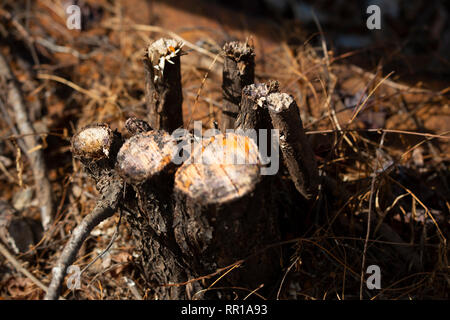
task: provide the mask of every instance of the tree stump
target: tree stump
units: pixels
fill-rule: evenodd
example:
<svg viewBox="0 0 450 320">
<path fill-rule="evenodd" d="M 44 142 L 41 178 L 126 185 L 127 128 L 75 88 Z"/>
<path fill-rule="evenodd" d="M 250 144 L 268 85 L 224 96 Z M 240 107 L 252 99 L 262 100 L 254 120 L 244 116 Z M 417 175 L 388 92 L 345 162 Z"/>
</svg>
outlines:
<svg viewBox="0 0 450 320">
<path fill-rule="evenodd" d="M 102 176 L 109 176 L 114 174 L 114 167 L 117 153 L 122 143 L 122 138 L 120 133 L 111 130 L 108 124 L 98 123 L 86 126 L 73 136 L 71 143 L 71 149 L 73 156 L 81 161 L 92 178 L 97 182 L 101 179 Z"/>
<path fill-rule="evenodd" d="M 161 38 L 150 45 L 147 50 L 144 58 L 145 76 L 145 93 L 148 112 L 149 123 L 152 128 L 165 130 L 171 132 L 183 126 L 182 109 L 182 104 L 183 98 L 182 94 L 180 62 L 181 51 L 183 44 L 173 39 L 169 39 Z"/>
<path fill-rule="evenodd" d="M 46 294 L 45 299 L 58 299 L 67 269 L 76 260 L 76 255 L 81 246 L 92 230 L 102 221 L 110 217 L 115 213 L 119 206 L 119 199 L 123 186 L 122 179 L 116 175 L 114 168 L 117 152 L 121 145 L 122 141 L 121 135 L 117 132 L 111 130 L 107 124 L 94 124 L 83 128 L 78 133 L 73 136 L 71 143 L 71 149 L 74 156 L 79 159 L 84 165 L 86 170 L 96 183 L 96 187 L 100 194 L 100 196 L 93 211 L 83 218 L 82 222 L 73 230 L 71 236 L 52 271 L 53 274 L 51 283 Z"/>
<path fill-rule="evenodd" d="M 319 183 L 319 178 L 317 166 L 313 151 L 305 134 L 297 105 L 293 97 L 285 93 L 273 93 L 267 96 L 267 105 L 274 129 L 278 129 L 280 136 L 280 147 L 283 157 L 284 162 L 294 183 L 297 190 L 305 199 L 310 200 L 316 196 Z"/>
<path fill-rule="evenodd" d="M 271 121 L 266 106 L 266 100 L 268 95 L 275 92 L 278 92 L 279 85 L 277 81 L 269 81 L 271 82 L 254 84 L 245 87 L 242 91 L 241 107 L 235 123 L 235 129 L 245 130 L 252 129 L 268 129 L 272 128 Z"/>
<path fill-rule="evenodd" d="M 235 41 L 233 42 L 226 43 L 223 48 L 224 54 L 223 78 L 222 83 L 223 100 L 221 123 L 220 127 L 223 133 L 228 129 L 234 129 L 236 119 L 240 109 L 242 89 L 246 86 L 254 83 L 255 56 L 253 47 L 249 46 L 247 42 L 244 43 Z"/>
<path fill-rule="evenodd" d="M 84 219 L 65 248 L 58 264 L 60 268 L 52 280 L 51 290 L 47 297 L 53 299 L 58 297 L 67 266 L 74 261 L 77 251 L 96 223 L 110 216 L 118 209 L 124 212 L 137 244 L 141 272 L 152 297 L 156 299 L 186 299 L 233 298 L 233 291 L 243 290 L 245 296 L 257 289 L 269 297 L 280 277 L 282 264 L 280 217 L 283 213 L 274 206 L 276 189 L 271 186 L 279 181 L 277 165 L 274 172 L 266 173 L 266 153 L 257 146 L 262 142 L 278 157 L 278 142 L 274 147 L 272 129 L 279 129 L 283 158 L 297 190 L 307 199 L 311 199 L 317 187 L 317 169 L 312 152 L 304 134 L 298 109 L 292 97 L 279 92 L 277 81 L 243 86 L 254 79 L 254 50 L 246 44 L 230 43 L 224 47 L 227 56 L 224 68 L 224 92 L 226 109 L 238 113 L 236 121 L 231 116 L 222 122 L 228 130 L 233 123 L 238 132 L 218 134 L 202 139 L 194 135 L 176 130 L 182 126 L 180 60 L 182 43 L 169 39 L 156 40 L 148 49 L 144 61 L 146 76 L 145 91 L 150 123 L 131 117 L 125 123 L 128 139 L 124 142 L 121 134 L 111 130 L 107 124 L 97 124 L 84 128 L 72 138 L 72 150 L 74 157 L 79 158 L 95 182 L 101 195 L 93 212 Z M 267 136 L 260 141 L 253 136 L 247 136 L 247 131 L 266 129 Z M 188 151 L 188 157 L 180 156 L 180 150 Z"/>
<path fill-rule="evenodd" d="M 218 269 L 237 263 L 241 267 L 232 271 L 223 278 L 220 286 L 243 287 L 251 291 L 263 284 L 270 287 L 279 276 L 280 249 L 268 247 L 279 240 L 276 211 L 271 206 L 270 188 L 267 188 L 266 182 L 260 174 L 261 164 L 259 160 L 258 148 L 252 139 L 231 133 L 211 137 L 195 149 L 190 159 L 176 171 L 174 192 L 176 200 L 175 215 L 175 237 L 184 255 L 188 257 L 193 268 L 199 276 L 213 273 Z M 225 297 L 231 291 L 221 290 L 221 296 Z M 195 159 L 202 155 L 202 161 L 198 164 Z"/>
<path fill-rule="evenodd" d="M 174 138 L 164 131 L 149 131 L 134 135 L 124 143 L 118 154 L 116 169 L 121 177 L 130 184 L 132 190 L 124 203 L 126 218 L 130 225 L 140 254 L 139 260 L 142 272 L 149 286 L 153 289 L 155 299 L 186 299 L 187 297 L 182 287 L 165 285 L 185 282 L 190 274 L 190 267 L 185 262 L 181 252 L 175 240 L 173 229 L 173 210 L 171 198 L 175 168 L 172 158 L 177 146 Z"/>
</svg>

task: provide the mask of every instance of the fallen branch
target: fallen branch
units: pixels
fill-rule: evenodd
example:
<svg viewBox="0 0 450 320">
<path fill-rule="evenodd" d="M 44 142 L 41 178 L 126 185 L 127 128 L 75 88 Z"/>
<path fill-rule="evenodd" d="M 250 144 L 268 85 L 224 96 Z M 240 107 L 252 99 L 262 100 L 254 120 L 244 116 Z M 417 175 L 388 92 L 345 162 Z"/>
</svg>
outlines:
<svg viewBox="0 0 450 320">
<path fill-rule="evenodd" d="M 35 132 L 29 120 L 26 106 L 15 77 L 10 69 L 4 56 L 0 52 L 0 76 L 7 85 L 8 92 L 7 96 L 9 105 L 13 108 L 15 120 L 18 130 L 23 137 L 27 150 L 25 150 L 29 159 L 34 179 L 37 197 L 38 197 L 41 210 L 41 219 L 43 227 L 46 231 L 50 227 L 52 219 L 52 213 L 54 208 L 51 185 L 48 179 L 47 170 L 43 154 L 42 149 L 37 148 L 37 141 Z"/>
<path fill-rule="evenodd" d="M 72 152 L 75 157 L 79 158 L 92 178 L 96 181 L 96 186 L 101 196 L 97 201 L 96 205 L 92 212 L 83 218 L 82 222 L 75 228 L 56 265 L 53 269 L 53 277 L 47 293 L 44 299 L 51 300 L 56 299 L 60 294 L 63 282 L 68 268 L 75 260 L 77 254 L 81 246 L 92 230 L 104 220 L 112 216 L 118 208 L 119 204 L 119 199 L 124 187 L 123 180 L 114 173 L 114 165 L 117 153 L 122 141 L 120 135 L 110 129 L 108 125 L 104 124 L 96 124 L 87 126 L 78 132 L 72 139 Z"/>
<path fill-rule="evenodd" d="M 278 211 L 272 205 L 272 191 L 269 180 L 260 175 L 261 166 L 258 147 L 251 138 L 233 133 L 215 135 L 197 146 L 190 158 L 176 171 L 174 191 L 175 202 L 174 219 L 175 237 L 184 255 L 188 257 L 189 262 L 197 277 L 213 273 L 218 269 L 250 256 L 256 252 L 260 252 L 246 260 L 244 265 L 238 264 L 240 268 L 220 277 L 222 283 L 232 286 L 242 285 L 253 288 L 258 287 L 263 283 L 269 289 L 276 280 L 280 269 L 279 263 L 281 252 L 279 247 L 263 250 L 280 239 L 278 224 Z M 199 290 L 196 295 L 208 291 L 218 280 L 202 286 L 206 289 Z M 200 295 L 200 299 L 218 297 Z M 201 157 L 203 161 L 195 161 Z"/>
<path fill-rule="evenodd" d="M 97 202 L 93 211 L 85 217 L 82 221 L 74 230 L 69 241 L 66 245 L 56 265 L 53 269 L 53 277 L 45 298 L 47 300 L 55 300 L 60 294 L 65 275 L 69 266 L 74 262 L 77 254 L 81 246 L 93 229 L 97 226 L 104 220 L 112 216 L 117 211 L 119 197 L 122 193 L 123 189 L 122 179 L 111 179 L 111 180 L 106 189 L 101 191 L 102 196 Z"/>
</svg>

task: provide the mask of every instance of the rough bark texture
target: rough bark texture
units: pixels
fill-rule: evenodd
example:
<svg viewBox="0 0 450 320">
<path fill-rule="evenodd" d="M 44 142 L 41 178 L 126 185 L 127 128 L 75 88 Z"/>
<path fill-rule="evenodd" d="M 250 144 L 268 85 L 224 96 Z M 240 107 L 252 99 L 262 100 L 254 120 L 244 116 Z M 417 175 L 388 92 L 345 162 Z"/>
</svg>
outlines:
<svg viewBox="0 0 450 320">
<path fill-rule="evenodd" d="M 150 126 L 146 121 L 138 119 L 134 117 L 132 117 L 127 119 L 125 123 L 125 127 L 128 132 L 131 136 L 139 133 L 143 133 L 151 130 L 152 129 Z"/>
<path fill-rule="evenodd" d="M 268 94 L 278 91 L 278 82 L 274 81 L 270 81 L 269 83 L 265 83 L 253 84 L 245 87 L 242 91 L 241 109 L 235 123 L 235 129 L 247 130 L 250 129 L 267 129 L 271 128 L 270 119 L 265 104 Z"/>
<path fill-rule="evenodd" d="M 236 119 L 240 109 L 242 89 L 246 86 L 254 83 L 255 56 L 253 47 L 249 46 L 248 43 L 235 42 L 225 43 L 224 49 L 224 55 L 223 78 L 222 82 L 223 102 L 221 123 L 220 127 L 223 133 L 227 129 L 233 129 L 235 124 Z"/>
<path fill-rule="evenodd" d="M 270 285 L 277 279 L 279 267 L 274 261 L 279 261 L 279 250 L 272 248 L 264 249 L 279 239 L 276 215 L 271 205 L 270 190 L 260 176 L 259 153 L 256 145 L 250 138 L 233 134 L 214 136 L 199 143 L 188 160 L 176 172 L 172 157 L 175 146 L 169 135 L 160 131 L 149 131 L 132 137 L 124 143 L 117 156 L 116 170 L 130 185 L 124 204 L 127 220 L 130 224 L 140 252 L 139 264 L 155 299 L 199 299 L 225 297 L 230 291 L 214 291 L 202 293 L 212 281 L 185 283 L 196 278 L 207 276 L 242 259 L 250 258 L 241 264 L 245 266 L 234 270 L 222 280 L 222 285 L 238 286 L 253 290 L 261 284 Z"/>
<path fill-rule="evenodd" d="M 305 134 L 297 105 L 293 97 L 285 93 L 272 93 L 267 98 L 267 104 L 274 129 L 278 129 L 280 136 L 280 148 L 283 156 L 283 160 L 286 166 L 298 192 L 303 195 L 306 199 L 310 200 L 316 196 L 319 182 L 319 178 L 317 166 L 313 151 Z"/>
<path fill-rule="evenodd" d="M 171 133 L 175 129 L 182 127 L 183 123 L 182 112 L 182 103 L 183 99 L 182 94 L 180 63 L 181 50 L 182 44 L 172 39 L 166 39 L 162 38 L 151 44 L 148 49 L 144 58 L 145 76 L 146 83 L 145 86 L 145 91 L 149 122 L 150 126 L 154 129 L 160 129 L 165 130 Z"/>
<path fill-rule="evenodd" d="M 126 218 L 130 225 L 140 253 L 139 262 L 144 276 L 153 293 L 154 299 L 187 299 L 189 293 L 181 286 L 166 286 L 171 284 L 186 282 L 190 276 L 190 267 L 183 257 L 174 237 L 173 227 L 173 208 L 171 195 L 172 193 L 175 168 L 172 158 L 176 146 L 175 141 L 172 137 L 163 131 L 149 131 L 144 133 L 137 134 L 126 141 L 118 153 L 116 169 L 125 180 L 130 183 L 124 203 Z"/>
<path fill-rule="evenodd" d="M 160 173 L 158 176 L 139 186 L 132 187 L 138 198 L 129 196 L 126 200 L 126 217 L 132 229 L 133 235 L 136 241 L 139 254 L 138 262 L 154 299 L 186 299 L 190 298 L 190 292 L 183 286 L 170 286 L 174 284 L 183 283 L 192 278 L 191 274 L 190 265 L 183 256 L 175 240 L 173 229 L 173 211 L 171 195 L 173 184 L 173 173 Z"/>
<path fill-rule="evenodd" d="M 26 254 L 35 253 L 35 250 L 30 250 L 31 247 L 36 245 L 42 237 L 43 233 L 43 229 L 40 222 L 31 218 L 25 216 L 20 212 L 19 212 L 7 202 L 3 200 L 0 200 L 0 239 L 16 254 Z"/>
</svg>

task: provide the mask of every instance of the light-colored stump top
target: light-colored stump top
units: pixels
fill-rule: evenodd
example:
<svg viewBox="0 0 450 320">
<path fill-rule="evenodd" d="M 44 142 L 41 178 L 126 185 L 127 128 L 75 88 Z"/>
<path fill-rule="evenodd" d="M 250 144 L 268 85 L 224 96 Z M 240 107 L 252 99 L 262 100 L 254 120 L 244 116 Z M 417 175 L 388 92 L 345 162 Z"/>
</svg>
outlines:
<svg viewBox="0 0 450 320">
<path fill-rule="evenodd" d="M 176 64 L 173 60 L 175 58 L 181 56 L 182 52 L 183 43 L 173 39 L 162 38 L 152 43 L 147 49 L 146 54 L 153 66 L 153 70 L 154 76 L 153 81 L 155 82 L 160 79 L 164 76 L 164 70 L 167 64 Z"/>
<path fill-rule="evenodd" d="M 269 111 L 277 113 L 289 109 L 290 105 L 294 102 L 294 99 L 289 94 L 285 93 L 271 93 L 267 98 L 267 103 L 269 110 Z"/>
<path fill-rule="evenodd" d="M 189 159 L 177 170 L 175 177 L 175 189 L 187 195 L 192 199 L 202 204 L 220 204 L 235 200 L 242 197 L 253 191 L 256 185 L 260 180 L 260 164 L 258 148 L 254 141 L 250 138 L 232 133 L 227 133 L 226 135 L 220 134 L 204 141 L 195 148 L 193 153 Z"/>
<path fill-rule="evenodd" d="M 242 93 L 247 97 L 255 101 L 257 105 L 261 107 L 265 107 L 267 98 L 269 95 L 278 91 L 279 83 L 276 81 L 270 81 L 267 83 L 262 83 L 252 84 L 244 87 Z"/>
<path fill-rule="evenodd" d="M 147 50 L 148 56 L 153 62 L 155 58 L 159 59 L 160 57 L 169 56 L 173 57 L 179 53 L 183 45 L 184 44 L 174 39 L 166 38 L 160 38 L 152 43 Z"/>
<path fill-rule="evenodd" d="M 78 132 L 72 139 L 72 152 L 76 157 L 89 159 L 94 160 L 98 160 L 109 156 L 109 153 L 113 138 L 113 134 L 111 130 L 107 124 L 93 124 L 85 127 Z"/>
<path fill-rule="evenodd" d="M 233 41 L 225 44 L 223 48 L 225 54 L 233 58 L 237 61 L 244 59 L 248 59 L 250 57 L 255 55 L 254 52 L 254 48 L 251 46 L 246 42 L 245 43 L 237 41 Z"/>
<path fill-rule="evenodd" d="M 152 130 L 147 132 L 135 135 L 126 141 L 122 146 L 117 156 L 117 169 L 120 175 L 126 180 L 132 183 L 141 183 L 164 170 L 172 161 L 173 156 L 176 146 L 176 142 L 171 135 L 163 131 Z"/>
</svg>

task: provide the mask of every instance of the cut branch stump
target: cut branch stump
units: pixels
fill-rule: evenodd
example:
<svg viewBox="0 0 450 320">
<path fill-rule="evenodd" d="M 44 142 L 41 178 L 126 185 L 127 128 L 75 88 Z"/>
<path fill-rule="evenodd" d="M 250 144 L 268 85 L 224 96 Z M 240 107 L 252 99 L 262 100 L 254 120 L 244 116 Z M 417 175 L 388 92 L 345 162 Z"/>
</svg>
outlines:
<svg viewBox="0 0 450 320">
<path fill-rule="evenodd" d="M 19 143 L 24 153 L 29 158 L 34 179 L 35 188 L 38 195 L 40 208 L 42 225 L 46 231 L 50 228 L 53 218 L 54 202 L 51 184 L 48 178 L 47 166 L 45 162 L 43 150 L 38 147 L 38 141 L 36 138 L 36 133 L 30 121 L 28 113 L 28 108 L 24 99 L 16 78 L 12 72 L 4 56 L 0 52 L 0 81 L 4 81 L 7 88 L 7 97 L 8 103 L 13 109 L 16 124 L 18 131 L 22 137 L 24 143 Z"/>
<path fill-rule="evenodd" d="M 223 102 L 221 123 L 220 127 L 223 133 L 228 129 L 234 129 L 236 119 L 240 109 L 242 89 L 246 86 L 254 83 L 255 56 L 253 47 L 246 42 L 245 43 L 234 41 L 225 44 L 223 48 L 224 54 L 223 79 L 222 82 Z"/>
<path fill-rule="evenodd" d="M 182 107 L 183 98 L 182 93 L 180 64 L 180 57 L 182 54 L 182 43 L 172 39 L 161 38 L 151 44 L 148 48 L 144 57 L 145 79 L 145 93 L 148 112 L 149 123 L 152 128 L 164 130 L 171 132 L 183 126 Z"/>
<path fill-rule="evenodd" d="M 174 138 L 164 131 L 148 131 L 133 136 L 124 143 L 118 154 L 117 164 L 116 168 L 122 178 L 129 183 L 133 190 L 132 195 L 126 201 L 126 218 L 130 225 L 140 253 L 140 265 L 146 280 L 153 289 L 155 297 L 159 299 L 187 299 L 186 293 L 182 287 L 165 285 L 186 282 L 191 273 L 189 266 L 185 261 L 175 240 L 173 229 L 173 212 L 171 196 L 175 171 L 175 166 L 172 158 L 177 146 Z"/>
<path fill-rule="evenodd" d="M 235 123 L 235 129 L 245 130 L 252 129 L 268 129 L 272 128 L 271 121 L 266 106 L 266 100 L 268 95 L 278 91 L 279 84 L 275 81 L 269 81 L 271 82 L 254 84 L 245 87 L 242 91 L 241 107 Z"/>
<path fill-rule="evenodd" d="M 89 173 L 96 183 L 96 187 L 100 194 L 100 196 L 93 211 L 83 218 L 82 222 L 74 229 L 69 240 L 59 258 L 56 265 L 53 269 L 53 274 L 51 283 L 45 297 L 48 300 L 53 300 L 59 297 L 62 289 L 62 285 L 68 268 L 75 260 L 79 249 L 90 233 L 99 223 L 113 215 L 118 208 L 120 195 L 122 195 L 123 184 L 121 179 L 115 174 L 114 165 L 117 152 L 122 142 L 121 135 L 111 130 L 107 124 L 97 124 L 87 126 L 74 135 L 71 148 L 74 157 L 79 158 Z"/>
<path fill-rule="evenodd" d="M 297 190 L 305 199 L 310 200 L 316 196 L 319 183 L 319 178 L 317 166 L 313 151 L 303 129 L 303 126 L 298 107 L 293 97 L 285 93 L 273 93 L 267 96 L 267 105 L 274 129 L 279 130 L 280 138 L 280 147 L 283 157 L 284 162 L 294 183 Z"/>
</svg>

